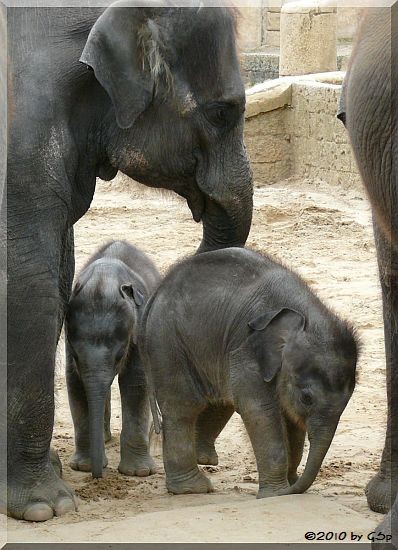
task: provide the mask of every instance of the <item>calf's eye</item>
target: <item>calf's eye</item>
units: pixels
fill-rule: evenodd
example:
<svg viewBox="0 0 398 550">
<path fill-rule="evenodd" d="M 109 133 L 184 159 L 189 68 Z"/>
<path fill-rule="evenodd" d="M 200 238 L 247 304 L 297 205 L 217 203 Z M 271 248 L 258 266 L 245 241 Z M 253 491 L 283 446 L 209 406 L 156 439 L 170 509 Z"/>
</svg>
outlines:
<svg viewBox="0 0 398 550">
<path fill-rule="evenodd" d="M 300 400 L 304 405 L 308 407 L 308 406 L 312 405 L 313 401 L 313 397 L 311 391 L 308 389 L 303 389 L 302 391 L 301 389 Z"/>
</svg>

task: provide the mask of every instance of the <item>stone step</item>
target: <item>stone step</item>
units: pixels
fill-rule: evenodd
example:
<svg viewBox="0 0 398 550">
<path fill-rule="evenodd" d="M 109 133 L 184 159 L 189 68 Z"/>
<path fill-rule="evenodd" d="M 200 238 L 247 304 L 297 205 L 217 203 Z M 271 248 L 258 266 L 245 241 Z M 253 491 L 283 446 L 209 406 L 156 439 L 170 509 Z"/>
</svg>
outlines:
<svg viewBox="0 0 398 550">
<path fill-rule="evenodd" d="M 242 70 L 246 88 L 267 80 L 278 78 L 279 74 L 279 48 L 265 48 L 260 51 L 244 52 L 241 54 L 242 64 Z M 346 70 L 347 65 L 352 49 L 352 43 L 340 44 L 337 49 L 337 70 Z"/>
</svg>

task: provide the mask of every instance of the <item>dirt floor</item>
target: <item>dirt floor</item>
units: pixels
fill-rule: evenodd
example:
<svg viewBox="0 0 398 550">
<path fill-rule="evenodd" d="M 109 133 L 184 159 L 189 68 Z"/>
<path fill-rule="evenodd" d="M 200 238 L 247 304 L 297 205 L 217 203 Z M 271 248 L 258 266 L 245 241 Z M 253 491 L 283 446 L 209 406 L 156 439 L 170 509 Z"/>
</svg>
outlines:
<svg viewBox="0 0 398 550">
<path fill-rule="evenodd" d="M 385 419 L 384 355 L 380 295 L 368 204 L 362 190 L 331 187 L 323 182 L 292 179 L 256 189 L 254 199 L 254 218 L 248 246 L 274 255 L 299 272 L 328 304 L 355 324 L 363 343 L 357 388 L 344 414 L 319 476 L 308 492 L 325 497 L 330 502 L 350 508 L 375 525 L 382 518 L 368 510 L 363 488 L 376 470 L 382 447 Z M 149 478 L 129 478 L 117 473 L 120 426 L 120 405 L 117 382 L 113 387 L 112 441 L 106 445 L 109 463 L 104 479 L 94 480 L 86 473 L 72 471 L 68 465 L 73 449 L 73 428 L 67 400 L 64 376 L 63 345 L 61 341 L 59 352 L 56 383 L 57 399 L 56 421 L 53 444 L 60 454 L 64 468 L 64 478 L 75 490 L 80 499 L 79 511 L 41 524 L 8 521 L 9 540 L 48 540 L 54 530 L 62 526 L 65 540 L 101 540 L 101 527 L 126 518 L 143 518 L 150 513 L 180 509 L 179 516 L 184 523 L 192 520 L 192 508 L 216 503 L 226 512 L 241 502 L 255 502 L 257 472 L 252 451 L 239 415 L 234 416 L 218 440 L 219 467 L 203 467 L 215 486 L 215 494 L 205 495 L 172 496 L 167 493 L 159 446 L 154 449 L 160 472 Z M 126 239 L 146 250 L 163 273 L 177 259 L 194 252 L 201 238 L 201 225 L 193 222 L 186 204 L 175 197 L 147 189 L 119 178 L 113 182 L 99 184 L 91 209 L 76 226 L 76 257 L 78 270 L 99 245 L 110 239 Z M 93 539 L 85 530 L 90 521 L 96 521 L 99 527 Z M 223 514 L 214 516 L 214 527 L 222 526 Z M 158 540 L 148 535 L 145 540 Z M 187 528 L 186 541 L 191 540 Z"/>
</svg>

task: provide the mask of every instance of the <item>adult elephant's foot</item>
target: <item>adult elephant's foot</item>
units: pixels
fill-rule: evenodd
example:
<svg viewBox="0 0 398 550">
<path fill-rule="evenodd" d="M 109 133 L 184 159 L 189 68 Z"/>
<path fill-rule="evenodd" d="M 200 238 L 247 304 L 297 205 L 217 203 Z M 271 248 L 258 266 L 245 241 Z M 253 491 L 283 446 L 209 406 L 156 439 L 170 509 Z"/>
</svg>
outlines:
<svg viewBox="0 0 398 550">
<path fill-rule="evenodd" d="M 374 530 L 374 539 L 372 542 L 372 550 L 398 550 L 398 502 L 396 501 L 393 507 L 385 517 L 381 524 Z"/>
<path fill-rule="evenodd" d="M 170 493 L 177 494 L 204 493 L 213 492 L 213 487 L 210 480 L 201 472 L 198 469 L 183 476 L 166 476 L 166 485 L 167 489 Z"/>
<path fill-rule="evenodd" d="M 91 471 L 91 460 L 89 454 L 86 452 L 76 450 L 71 459 L 69 463 L 70 467 L 74 470 L 78 471 L 89 472 Z M 108 465 L 108 460 L 104 452 L 103 461 L 103 469 Z"/>
<path fill-rule="evenodd" d="M 391 506 L 391 502 L 395 499 L 397 492 L 397 488 L 392 481 L 397 479 L 397 475 L 393 476 L 383 473 L 379 471 L 369 482 L 366 487 L 365 492 L 370 509 L 376 512 L 386 514 L 389 510 Z"/>
<path fill-rule="evenodd" d="M 135 456 L 130 454 L 129 456 L 124 456 L 121 460 L 118 467 L 119 472 L 125 475 L 143 477 L 151 475 L 156 473 L 157 469 L 156 465 L 151 456 L 147 454 L 140 456 Z"/>
<path fill-rule="evenodd" d="M 77 500 L 73 492 L 57 474 L 51 463 L 48 463 L 39 478 L 33 478 L 28 480 L 21 477 L 18 471 L 13 479 L 8 471 L 7 506 L 7 515 L 16 519 L 22 519 L 27 521 L 38 522 L 49 520 L 55 516 L 60 516 L 73 511 L 77 511 Z M 2 505 L 2 511 L 6 510 Z"/>
<path fill-rule="evenodd" d="M 203 442 L 197 442 L 196 449 L 197 459 L 197 463 L 203 465 L 214 465 L 214 466 L 218 465 L 218 456 L 214 446 L 214 444 L 210 444 Z"/>
</svg>

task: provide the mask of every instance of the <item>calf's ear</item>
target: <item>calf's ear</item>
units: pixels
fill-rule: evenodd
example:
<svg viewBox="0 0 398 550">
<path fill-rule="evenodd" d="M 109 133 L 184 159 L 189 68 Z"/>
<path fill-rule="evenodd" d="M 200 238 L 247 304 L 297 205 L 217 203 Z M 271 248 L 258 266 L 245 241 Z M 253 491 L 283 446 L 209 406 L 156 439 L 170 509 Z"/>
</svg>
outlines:
<svg viewBox="0 0 398 550">
<path fill-rule="evenodd" d="M 264 381 L 271 382 L 280 370 L 282 365 L 282 357 L 283 349 L 288 340 L 305 327 L 305 317 L 300 313 L 294 310 L 287 308 L 283 308 L 278 310 L 271 310 L 266 312 L 251 320 L 248 324 L 252 331 L 247 340 L 248 346 L 261 369 L 264 377 Z"/>
<path fill-rule="evenodd" d="M 125 129 L 131 127 L 139 115 L 146 110 L 152 100 L 154 90 L 155 80 L 161 71 L 167 68 L 162 56 L 162 47 L 158 26 L 150 17 L 155 10 L 137 6 L 137 2 L 121 1 L 109 6 L 93 25 L 80 58 L 81 62 L 92 68 L 97 79 L 109 95 L 115 110 L 117 122 L 120 128 Z M 147 4 L 157 7 L 160 3 L 155 1 Z"/>
<path fill-rule="evenodd" d="M 133 300 L 136 306 L 141 307 L 144 303 L 144 295 L 136 288 L 131 284 L 122 284 L 120 287 L 120 293 L 122 297 L 126 299 Z"/>
</svg>

